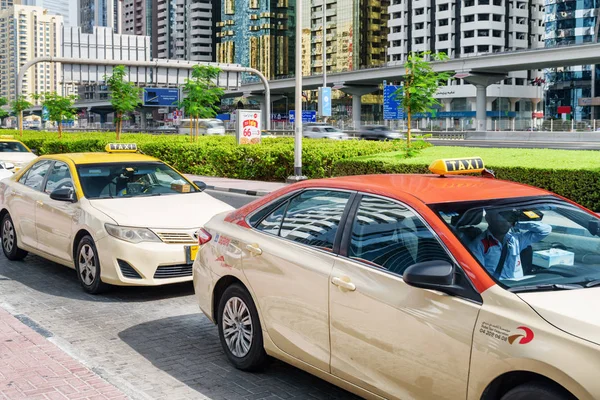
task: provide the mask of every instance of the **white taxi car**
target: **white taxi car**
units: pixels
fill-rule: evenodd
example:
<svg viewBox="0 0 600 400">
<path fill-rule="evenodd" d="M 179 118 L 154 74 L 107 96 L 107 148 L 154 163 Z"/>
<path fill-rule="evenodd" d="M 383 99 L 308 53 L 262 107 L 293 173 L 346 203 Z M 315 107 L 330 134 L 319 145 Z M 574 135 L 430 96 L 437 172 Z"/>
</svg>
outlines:
<svg viewBox="0 0 600 400">
<path fill-rule="evenodd" d="M 98 293 L 108 284 L 119 285 L 160 285 L 192 280 L 192 265 L 198 246 L 196 231 L 215 214 L 232 209 L 232 207 L 202 192 L 205 186 L 201 181 L 192 183 L 179 173 L 159 160 L 136 152 L 136 144 L 109 144 L 106 153 L 78 153 L 41 156 L 37 162 L 0 183 L 0 210 L 2 249 L 8 260 L 21 260 L 30 252 L 63 265 L 76 269 L 80 283 L 87 292 Z"/>
<path fill-rule="evenodd" d="M 14 139 L 14 137 L 10 135 L 0 135 L 0 163 L 2 163 L 3 168 L 15 172 L 26 166 L 32 161 L 37 158 L 37 155 L 32 152 L 25 144 L 18 140 Z"/>
</svg>

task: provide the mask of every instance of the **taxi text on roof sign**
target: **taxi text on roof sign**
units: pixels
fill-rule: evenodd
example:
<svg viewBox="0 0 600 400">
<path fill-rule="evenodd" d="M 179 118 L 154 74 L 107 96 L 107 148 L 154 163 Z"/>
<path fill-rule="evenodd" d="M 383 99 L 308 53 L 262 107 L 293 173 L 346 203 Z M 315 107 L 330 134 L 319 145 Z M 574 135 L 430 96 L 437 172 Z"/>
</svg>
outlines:
<svg viewBox="0 0 600 400">
<path fill-rule="evenodd" d="M 483 160 L 479 157 L 472 157 L 468 158 L 441 159 L 433 162 L 429 167 L 429 169 L 432 173 L 441 175 L 462 174 L 468 174 L 480 172 L 483 172 L 485 169 Z"/>
<path fill-rule="evenodd" d="M 125 152 L 129 153 L 133 153 L 137 152 L 137 145 L 134 143 L 109 143 L 108 145 L 107 143 L 105 150 L 109 153 Z"/>
</svg>

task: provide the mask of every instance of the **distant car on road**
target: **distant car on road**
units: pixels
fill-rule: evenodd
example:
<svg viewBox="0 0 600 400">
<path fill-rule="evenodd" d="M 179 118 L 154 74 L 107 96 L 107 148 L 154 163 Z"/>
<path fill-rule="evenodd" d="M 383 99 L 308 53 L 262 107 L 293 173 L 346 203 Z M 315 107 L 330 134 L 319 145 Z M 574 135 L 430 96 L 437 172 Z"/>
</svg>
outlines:
<svg viewBox="0 0 600 400">
<path fill-rule="evenodd" d="M 386 140 L 403 139 L 404 135 L 398 132 L 392 130 L 384 125 L 364 125 L 359 128 L 357 135 L 361 138 L 367 140 Z"/>
<path fill-rule="evenodd" d="M 334 127 L 330 125 L 314 124 L 308 124 L 303 126 L 303 137 L 307 138 L 322 139 L 326 138 L 328 139 L 345 140 L 351 137 L 339 129 Z"/>
</svg>

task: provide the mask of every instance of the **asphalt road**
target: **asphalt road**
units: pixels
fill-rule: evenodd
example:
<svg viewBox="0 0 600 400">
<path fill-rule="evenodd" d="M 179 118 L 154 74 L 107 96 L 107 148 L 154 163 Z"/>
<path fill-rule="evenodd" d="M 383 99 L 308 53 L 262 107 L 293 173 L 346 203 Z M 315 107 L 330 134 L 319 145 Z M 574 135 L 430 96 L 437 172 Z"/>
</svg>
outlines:
<svg viewBox="0 0 600 400">
<path fill-rule="evenodd" d="M 543 141 L 537 142 L 513 141 L 468 140 L 452 140 L 430 139 L 428 141 L 436 146 L 452 146 L 469 147 L 492 148 L 542 148 L 557 149 L 580 150 L 600 150 L 600 143 L 588 142 L 547 142 Z"/>
</svg>

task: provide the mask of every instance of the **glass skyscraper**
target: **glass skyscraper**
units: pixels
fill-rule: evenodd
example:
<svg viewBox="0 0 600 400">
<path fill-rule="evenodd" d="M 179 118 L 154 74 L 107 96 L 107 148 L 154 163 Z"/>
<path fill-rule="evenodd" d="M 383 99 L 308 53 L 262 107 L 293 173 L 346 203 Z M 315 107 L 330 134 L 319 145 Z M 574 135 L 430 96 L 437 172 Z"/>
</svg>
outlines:
<svg viewBox="0 0 600 400">
<path fill-rule="evenodd" d="M 222 4 L 221 17 L 221 22 L 217 23 L 217 61 L 225 63 L 237 63 L 259 70 L 269 79 L 290 75 L 294 74 L 295 28 L 295 0 L 224 0 Z M 246 80 L 254 80 L 254 76 L 246 76 Z"/>
<path fill-rule="evenodd" d="M 545 33 L 545 47 L 565 46 L 598 42 L 598 30 L 600 11 L 600 0 L 546 0 Z M 558 117 L 558 107 L 570 106 L 572 117 L 577 121 L 589 119 L 596 117 L 591 106 L 580 105 L 582 99 L 600 96 L 600 88 L 595 87 L 597 70 L 596 65 L 584 65 L 586 66 L 567 67 L 551 69 L 546 71 L 546 82 L 549 88 L 546 94 L 545 109 L 546 117 Z"/>
</svg>

